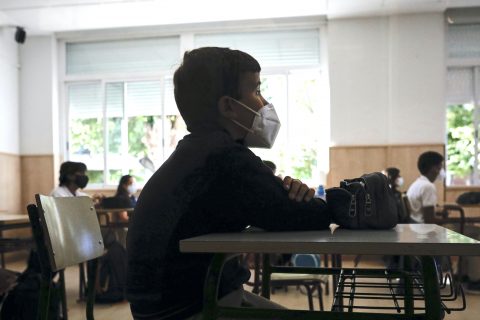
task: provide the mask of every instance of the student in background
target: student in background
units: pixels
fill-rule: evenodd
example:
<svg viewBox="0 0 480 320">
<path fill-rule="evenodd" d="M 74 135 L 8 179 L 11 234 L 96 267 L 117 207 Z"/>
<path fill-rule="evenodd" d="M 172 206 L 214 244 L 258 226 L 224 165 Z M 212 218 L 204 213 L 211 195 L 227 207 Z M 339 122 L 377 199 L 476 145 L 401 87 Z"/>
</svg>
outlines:
<svg viewBox="0 0 480 320">
<path fill-rule="evenodd" d="M 435 213 L 435 207 L 438 203 L 436 187 L 434 183 L 436 181 L 443 181 L 445 178 L 445 171 L 443 168 L 444 157 L 437 152 L 432 151 L 428 151 L 421 154 L 418 159 L 417 166 L 420 173 L 421 174 L 409 188 L 407 192 L 408 199 L 410 203 L 412 211 L 409 217 L 415 222 L 422 223 L 425 221 L 425 217 L 433 217 Z"/>
<path fill-rule="evenodd" d="M 57 197 L 89 196 L 79 190 L 84 188 L 87 186 L 89 179 L 86 174 L 87 168 L 84 163 L 78 162 L 67 161 L 62 163 L 60 167 L 59 186 L 51 191 L 50 196 Z"/>
<path fill-rule="evenodd" d="M 130 203 L 129 209 L 130 208 L 134 208 L 136 204 L 136 199 L 135 195 L 138 189 L 136 185 L 136 183 L 134 177 L 130 175 L 126 175 L 122 176 L 119 182 L 115 196 L 116 197 L 121 198 L 125 198 L 129 199 Z"/>
<path fill-rule="evenodd" d="M 385 169 L 385 175 L 387 176 L 388 180 L 396 201 L 397 206 L 397 210 L 399 217 L 399 222 L 403 223 L 407 222 L 408 216 L 405 211 L 404 206 L 402 202 L 402 192 L 398 189 L 403 186 L 404 182 L 403 178 L 400 174 L 400 170 L 394 167 L 390 167 Z"/>
<path fill-rule="evenodd" d="M 136 199 L 135 194 L 138 189 L 136 185 L 134 177 L 130 175 L 125 175 L 121 177 L 117 189 L 116 194 L 112 197 L 103 197 L 100 202 L 100 207 L 106 209 L 113 209 L 134 208 L 136 204 Z M 128 213 L 125 211 L 118 213 L 115 217 L 114 221 L 120 221 L 125 222 L 129 220 Z"/>
</svg>

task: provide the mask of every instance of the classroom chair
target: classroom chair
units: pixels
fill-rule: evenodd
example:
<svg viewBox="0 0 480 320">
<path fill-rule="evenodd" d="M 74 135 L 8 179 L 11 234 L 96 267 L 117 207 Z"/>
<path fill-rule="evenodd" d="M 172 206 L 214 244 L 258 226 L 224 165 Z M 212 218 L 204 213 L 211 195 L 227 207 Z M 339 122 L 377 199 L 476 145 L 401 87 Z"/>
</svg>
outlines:
<svg viewBox="0 0 480 320">
<path fill-rule="evenodd" d="M 76 265 L 83 262 L 92 261 L 92 270 L 96 270 L 97 258 L 104 253 L 104 245 L 96 212 L 92 200 L 88 197 L 73 197 L 57 198 L 36 194 L 36 205 L 32 204 L 27 206 L 30 221 L 42 271 L 42 282 L 40 294 L 39 311 L 41 320 L 49 320 L 49 303 L 52 292 L 52 280 L 56 272 L 58 272 L 61 291 L 63 319 L 67 320 L 67 311 L 65 290 L 64 269 L 69 266 Z M 89 272 L 87 286 L 88 296 L 86 306 L 86 319 L 93 320 L 93 309 L 95 293 L 96 272 Z"/>
</svg>

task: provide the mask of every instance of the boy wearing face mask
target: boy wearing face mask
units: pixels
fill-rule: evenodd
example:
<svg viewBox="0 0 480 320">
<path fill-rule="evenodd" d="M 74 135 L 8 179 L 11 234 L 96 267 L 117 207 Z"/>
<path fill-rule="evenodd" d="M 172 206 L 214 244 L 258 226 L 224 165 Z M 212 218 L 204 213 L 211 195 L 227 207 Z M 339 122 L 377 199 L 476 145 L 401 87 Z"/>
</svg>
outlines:
<svg viewBox="0 0 480 320">
<path fill-rule="evenodd" d="M 435 212 L 435 207 L 438 203 L 436 187 L 434 183 L 436 181 L 443 181 L 445 178 L 445 173 L 443 166 L 444 157 L 439 153 L 432 151 L 428 151 L 421 154 L 418 160 L 417 166 L 421 174 L 421 175 L 408 189 L 407 194 L 412 210 L 410 217 L 415 222 L 422 223 L 425 221 L 425 217 L 433 217 Z"/>
<path fill-rule="evenodd" d="M 263 98 L 260 91 L 260 66 L 254 58 L 244 52 L 222 48 L 201 48 L 185 53 L 183 62 L 174 75 L 174 91 L 176 103 L 190 133 L 180 141 L 175 151 L 146 184 L 137 202 L 127 237 L 128 264 L 127 285 L 127 295 L 134 319 L 195 319 L 202 307 L 205 278 L 212 254 L 188 254 L 179 252 L 179 240 L 215 232 L 240 232 L 250 225 L 271 231 L 327 229 L 332 219 L 324 201 L 314 198 L 314 189 L 308 187 L 299 181 L 288 177 L 284 179 L 277 178 L 248 147 L 271 147 L 280 128 L 280 123 L 274 107 Z M 276 307 L 269 301 L 244 291 L 242 286 L 251 276 L 235 259 L 224 265 L 219 297 L 220 301 L 234 307 L 245 303 L 252 306 Z"/>
<path fill-rule="evenodd" d="M 51 191 L 50 196 L 57 197 L 89 196 L 87 194 L 80 191 L 79 189 L 82 189 L 86 187 L 88 183 L 88 177 L 86 174 L 87 168 L 84 163 L 78 162 L 67 161 L 62 163 L 60 169 L 59 186 Z"/>
</svg>

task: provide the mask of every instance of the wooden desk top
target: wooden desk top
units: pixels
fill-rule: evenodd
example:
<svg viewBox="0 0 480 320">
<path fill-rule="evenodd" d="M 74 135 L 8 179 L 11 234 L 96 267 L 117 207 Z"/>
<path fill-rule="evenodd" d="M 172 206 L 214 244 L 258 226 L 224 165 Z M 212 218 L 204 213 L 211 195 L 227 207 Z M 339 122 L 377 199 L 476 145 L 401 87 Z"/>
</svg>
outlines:
<svg viewBox="0 0 480 320">
<path fill-rule="evenodd" d="M 212 234 L 186 239 L 180 241 L 180 251 L 185 252 L 220 253 L 318 253 L 341 254 L 390 255 L 480 255 L 480 241 L 465 236 L 440 226 L 432 224 L 399 224 L 392 230 L 355 230 L 337 229 L 333 234 L 328 230 L 314 231 L 280 232 L 252 232 Z"/>
<path fill-rule="evenodd" d="M 27 214 L 23 215 L 18 214 L 14 214 L 0 213 L 0 224 L 6 224 L 25 223 L 29 223 L 29 218 Z"/>
</svg>

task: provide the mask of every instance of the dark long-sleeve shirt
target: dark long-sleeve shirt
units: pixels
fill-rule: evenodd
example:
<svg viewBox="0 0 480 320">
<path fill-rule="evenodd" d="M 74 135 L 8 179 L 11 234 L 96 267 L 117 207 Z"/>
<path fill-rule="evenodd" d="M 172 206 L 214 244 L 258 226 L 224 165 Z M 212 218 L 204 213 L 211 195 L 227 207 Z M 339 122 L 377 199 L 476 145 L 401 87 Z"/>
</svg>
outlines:
<svg viewBox="0 0 480 320">
<path fill-rule="evenodd" d="M 201 310 L 204 282 L 208 266 L 212 258 L 212 254 L 188 254 L 179 252 L 179 240 L 214 232 L 239 232 L 249 225 L 272 231 L 303 230 L 316 230 L 328 228 L 331 218 L 323 201 L 316 199 L 309 202 L 297 202 L 289 199 L 280 179 L 276 178 L 268 167 L 247 148 L 233 140 L 227 132 L 220 131 L 187 135 L 178 145 L 175 151 L 146 184 L 138 200 L 129 229 L 127 240 L 128 260 L 127 296 L 134 314 L 156 314 L 159 319 L 181 319 L 192 315 Z M 249 279 L 243 271 L 231 269 L 228 278 L 222 279 L 222 288 L 233 288 Z"/>
</svg>

